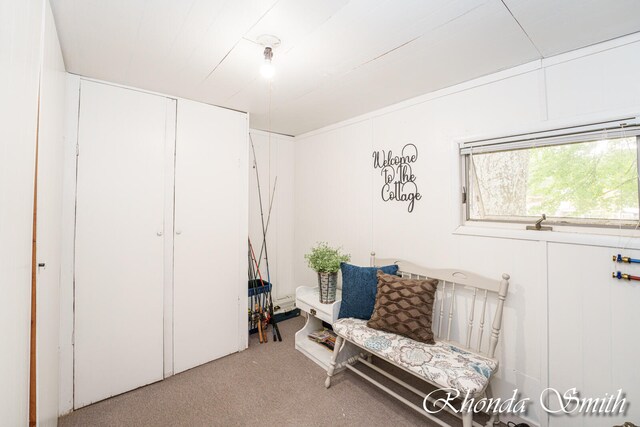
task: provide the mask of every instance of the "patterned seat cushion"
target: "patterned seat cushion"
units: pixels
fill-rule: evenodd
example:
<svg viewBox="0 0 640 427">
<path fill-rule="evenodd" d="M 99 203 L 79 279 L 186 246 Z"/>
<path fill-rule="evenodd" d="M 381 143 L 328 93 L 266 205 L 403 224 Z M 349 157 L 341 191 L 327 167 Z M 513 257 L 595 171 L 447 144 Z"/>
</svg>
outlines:
<svg viewBox="0 0 640 427">
<path fill-rule="evenodd" d="M 476 396 L 482 393 L 488 385 L 491 375 L 497 370 L 498 364 L 496 360 L 487 358 L 466 351 L 446 343 L 438 342 L 432 345 L 423 343 L 398 335 L 373 329 L 366 326 L 366 321 L 353 318 L 347 318 L 336 321 L 332 326 L 336 333 L 346 339 L 355 343 L 371 352 L 400 366 L 442 388 L 454 388 L 458 390 L 464 395 Z"/>
</svg>

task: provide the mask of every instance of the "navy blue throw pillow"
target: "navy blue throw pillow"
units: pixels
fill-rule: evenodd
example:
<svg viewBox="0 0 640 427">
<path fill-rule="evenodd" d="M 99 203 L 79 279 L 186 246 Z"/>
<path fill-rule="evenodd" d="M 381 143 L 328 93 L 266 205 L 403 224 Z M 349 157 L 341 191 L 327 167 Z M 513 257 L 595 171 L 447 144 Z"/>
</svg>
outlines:
<svg viewBox="0 0 640 427">
<path fill-rule="evenodd" d="M 392 265 L 381 267 L 361 267 L 342 262 L 341 264 L 342 280 L 342 299 L 338 318 L 347 318 L 351 317 L 365 320 L 369 320 L 373 312 L 377 290 L 377 271 L 382 270 L 385 274 L 396 275 L 398 270 L 398 265 Z"/>
</svg>

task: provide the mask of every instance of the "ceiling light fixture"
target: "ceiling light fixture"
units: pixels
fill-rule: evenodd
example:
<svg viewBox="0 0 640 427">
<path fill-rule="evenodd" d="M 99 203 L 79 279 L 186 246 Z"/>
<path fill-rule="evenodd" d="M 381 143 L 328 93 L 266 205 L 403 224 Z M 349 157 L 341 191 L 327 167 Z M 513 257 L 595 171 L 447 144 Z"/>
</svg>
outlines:
<svg viewBox="0 0 640 427">
<path fill-rule="evenodd" d="M 267 79 L 271 79 L 275 73 L 274 67 L 272 63 L 273 53 L 273 49 L 267 45 L 264 50 L 264 62 L 260 70 L 263 77 Z"/>
<path fill-rule="evenodd" d="M 264 50 L 263 53 L 264 57 L 264 61 L 262 65 L 260 70 L 262 75 L 265 79 L 271 80 L 275 73 L 275 69 L 272 62 L 273 58 L 273 53 L 274 49 L 278 47 L 281 42 L 279 38 L 275 36 L 267 34 L 259 35 L 256 40 L 258 44 L 264 46 Z"/>
</svg>

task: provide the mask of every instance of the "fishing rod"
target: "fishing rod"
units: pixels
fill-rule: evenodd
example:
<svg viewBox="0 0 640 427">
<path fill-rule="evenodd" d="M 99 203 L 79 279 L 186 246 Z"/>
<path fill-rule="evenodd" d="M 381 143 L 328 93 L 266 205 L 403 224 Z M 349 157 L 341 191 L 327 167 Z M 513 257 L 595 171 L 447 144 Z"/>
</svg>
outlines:
<svg viewBox="0 0 640 427">
<path fill-rule="evenodd" d="M 276 188 L 277 184 L 277 176 L 275 177 L 273 191 L 271 195 L 269 206 L 269 211 L 267 216 L 266 229 L 265 231 L 268 233 L 270 223 L 271 215 L 275 193 Z M 257 260 L 258 264 L 257 268 L 259 269 L 261 265 L 263 252 L 267 243 L 265 238 L 263 239 L 259 256 Z M 266 306 L 266 295 L 263 293 L 261 296 L 262 301 L 261 302 L 262 306 Z M 274 340 L 276 339 L 276 335 L 274 330 Z"/>
<path fill-rule="evenodd" d="M 278 176 L 275 176 L 273 190 L 270 195 L 269 208 L 268 212 L 266 225 L 264 234 L 266 235 L 268 232 L 275 195 L 276 187 L 277 189 L 277 184 Z M 263 239 L 260 251 L 258 258 L 258 268 L 260 268 L 263 257 L 262 257 L 266 244 L 266 239 Z M 257 172 L 257 163 L 255 151 L 252 140 L 251 139 L 252 144 L 252 148 L 254 157 L 254 166 Z M 258 195 L 261 196 L 261 193 Z"/>
<path fill-rule="evenodd" d="M 256 329 L 258 334 L 260 343 L 264 342 L 262 333 L 260 313 L 259 305 L 259 301 L 256 290 L 255 272 L 253 266 L 250 248 L 248 248 L 248 254 L 249 278 L 248 285 L 250 297 L 249 308 L 249 316 L 251 324 L 251 329 Z"/>
<path fill-rule="evenodd" d="M 269 205 L 269 209 L 267 218 L 265 234 L 268 233 L 270 222 L 272 208 L 275 195 L 276 185 L 277 187 L 277 181 L 278 177 L 276 175 L 274 182 L 273 192 L 272 192 L 270 201 Z M 266 239 L 263 239 L 258 259 L 258 267 L 260 267 L 262 259 L 263 252 L 265 248 L 266 244 Z"/>
<path fill-rule="evenodd" d="M 249 134 L 249 137 L 252 149 L 254 160 L 254 166 L 256 173 L 257 187 L 258 191 L 260 211 L 263 235 L 263 240 L 266 241 L 266 230 L 264 218 L 264 212 L 261 193 L 261 189 L 259 177 L 259 173 L 255 151 L 255 148 L 251 134 Z M 277 337 L 278 341 L 282 341 L 281 335 L 274 316 L 273 309 L 273 304 L 271 292 L 269 292 L 268 299 L 269 309 L 271 316 L 271 322 L 273 327 L 274 341 Z M 268 249 L 265 243 L 264 249 L 265 260 L 267 272 L 267 277 L 268 283 L 271 283 L 270 278 L 270 272 L 268 256 Z M 258 273 L 260 273 L 259 266 L 258 268 Z"/>
<path fill-rule="evenodd" d="M 271 291 L 270 283 L 268 281 L 266 285 L 262 277 L 261 272 L 258 268 L 257 270 L 259 280 L 262 287 L 266 289 L 262 292 L 263 296 L 263 307 L 264 305 L 265 297 L 268 301 L 270 299 Z M 274 327 L 274 340 L 275 342 L 276 334 L 277 322 L 274 321 L 273 314 L 273 307 L 272 302 L 269 308 L 268 314 L 267 325 L 270 321 Z M 258 264 L 253 249 L 250 239 L 249 240 L 249 246 L 252 257 L 252 260 L 256 268 Z M 266 343 L 266 328 L 265 330 L 264 337 Z M 262 315 L 262 308 L 260 308 L 260 312 Z M 260 323 L 259 331 L 261 331 L 261 325 Z M 268 292 L 269 297 L 265 296 Z M 279 330 L 277 335 L 279 336 Z M 281 342 L 281 336 L 280 339 Z"/>
<path fill-rule="evenodd" d="M 254 259 L 255 255 L 251 253 L 253 248 L 249 239 L 248 252 L 249 276 L 248 288 L 250 300 L 249 303 L 249 316 L 251 324 L 251 329 L 255 329 L 258 334 L 260 343 L 264 343 L 268 342 L 266 331 L 269 317 L 265 313 L 265 298 L 264 293 L 271 290 L 271 286 L 267 285 L 262 281 L 259 281 L 256 277 Z M 263 318 L 265 323 L 263 324 Z"/>
</svg>

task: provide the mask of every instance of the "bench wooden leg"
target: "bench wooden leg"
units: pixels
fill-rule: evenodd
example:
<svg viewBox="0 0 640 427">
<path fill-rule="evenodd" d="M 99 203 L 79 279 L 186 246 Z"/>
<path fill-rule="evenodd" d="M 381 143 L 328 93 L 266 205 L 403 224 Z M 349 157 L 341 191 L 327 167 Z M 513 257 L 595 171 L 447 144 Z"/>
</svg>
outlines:
<svg viewBox="0 0 640 427">
<path fill-rule="evenodd" d="M 329 388 L 331 384 L 331 378 L 334 374 L 336 363 L 337 358 L 342 346 L 343 340 L 342 336 L 337 336 L 336 341 L 334 346 L 334 350 L 327 373 L 327 377 L 325 381 L 325 388 Z"/>
<path fill-rule="evenodd" d="M 462 419 L 463 427 L 472 427 L 473 425 L 473 411 L 471 410 L 467 410 L 469 411 L 465 411 L 462 415 Z"/>
<path fill-rule="evenodd" d="M 492 414 L 491 414 L 490 418 L 485 425 L 487 427 L 493 427 L 498 424 L 500 423 L 499 416 L 499 414 L 498 413 L 494 413 Z"/>
<path fill-rule="evenodd" d="M 485 425 L 485 427 L 492 427 L 495 425 L 500 423 L 499 414 L 498 412 L 494 412 L 490 414 L 490 418 L 489 419 Z M 490 400 L 493 396 L 491 388 L 491 385 L 489 384 L 485 392 L 485 396 Z"/>
</svg>

